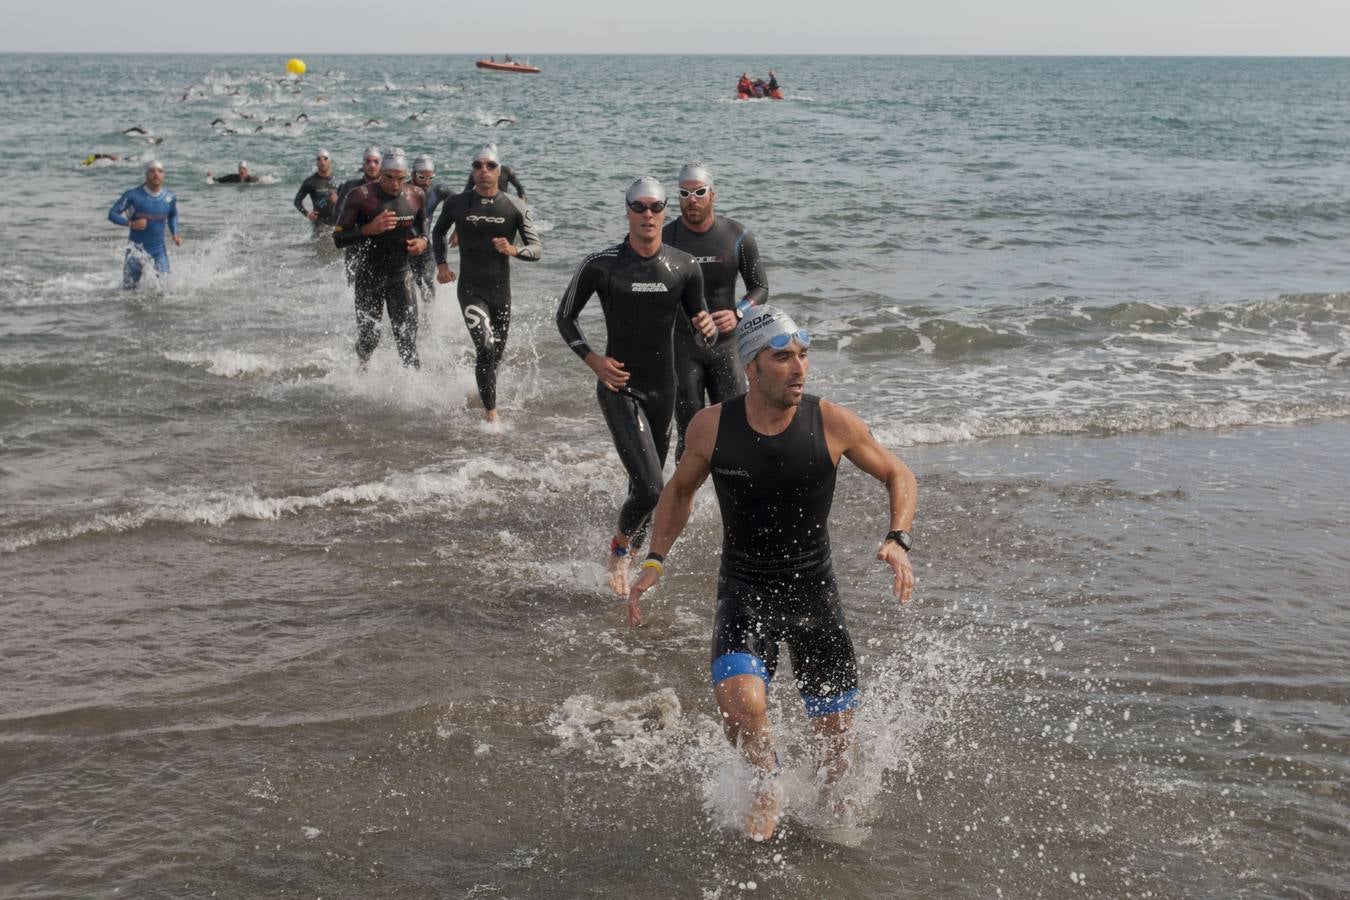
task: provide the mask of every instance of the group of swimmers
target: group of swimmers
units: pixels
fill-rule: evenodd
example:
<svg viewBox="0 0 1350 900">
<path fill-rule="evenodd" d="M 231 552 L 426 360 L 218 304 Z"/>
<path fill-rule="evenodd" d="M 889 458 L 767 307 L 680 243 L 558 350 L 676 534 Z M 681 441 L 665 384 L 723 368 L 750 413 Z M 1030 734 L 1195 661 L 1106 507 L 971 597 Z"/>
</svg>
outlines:
<svg viewBox="0 0 1350 900">
<path fill-rule="evenodd" d="M 805 392 L 811 337 L 784 311 L 767 304 L 769 289 L 755 238 L 741 223 L 716 213 L 713 173 L 703 163 L 689 163 L 678 174 L 679 218 L 666 223 L 667 193 L 658 178 L 637 178 L 624 194 L 628 234 L 619 243 L 587 255 L 577 267 L 555 311 L 560 335 L 596 377 L 597 400 L 629 482 L 606 557 L 609 588 L 625 599 L 628 624 L 640 625 L 642 596 L 659 582 L 671 548 L 689 520 L 694 494 L 710 475 L 721 508 L 723 533 L 711 666 L 712 688 L 729 738 L 753 768 L 752 800 L 743 829 L 755 841 L 772 837 L 782 814 L 777 758 L 767 715 L 767 687 L 777 668 L 779 643 L 787 643 L 799 692 L 817 742 L 822 802 L 844 819 L 853 814 L 846 779 L 854 760 L 853 715 L 860 702 L 856 659 L 832 569 L 828 524 L 838 464 L 843 456 L 887 487 L 886 533 L 876 556 L 891 569 L 894 595 L 906 603 L 916 583 L 909 557 L 918 486 L 910 469 L 875 439 L 857 414 Z M 416 367 L 417 293 L 430 286 L 430 258 L 438 284 L 457 281 L 461 311 L 475 347 L 478 388 L 487 419 L 496 421 L 496 381 L 511 322 L 510 259 L 538 260 L 542 249 L 522 187 L 514 198 L 502 189 L 512 182 L 496 146 L 488 143 L 473 155 L 468 188 L 458 191 L 436 183 L 430 156 L 409 161 L 400 149 L 367 149 L 360 176 L 338 183 L 324 149 L 295 199 L 296 208 L 348 253 L 348 274 L 355 291 L 358 360 L 363 368 L 378 343 L 381 317 L 387 312 L 402 363 Z M 158 271 L 168 271 L 163 233 L 179 242 L 176 201 L 163 184 L 163 166 L 147 163 L 145 184 L 123 194 L 109 218 L 130 228 L 129 267 L 135 251 L 147 253 Z M 598 295 L 608 337 L 603 352 L 590 345 L 580 325 L 580 313 Z M 663 481 L 672 421 L 677 425 L 676 469 L 668 484 Z M 452 230 L 459 249 L 458 277 L 445 258 Z M 650 532 L 650 544 L 633 580 L 628 567 Z"/>
</svg>

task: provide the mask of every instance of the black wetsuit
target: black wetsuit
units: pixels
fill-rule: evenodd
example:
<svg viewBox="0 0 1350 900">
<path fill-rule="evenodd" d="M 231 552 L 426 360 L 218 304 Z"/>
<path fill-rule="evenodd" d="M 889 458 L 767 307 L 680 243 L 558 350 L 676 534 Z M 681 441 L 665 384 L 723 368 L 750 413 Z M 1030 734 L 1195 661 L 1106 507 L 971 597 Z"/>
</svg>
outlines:
<svg viewBox="0 0 1350 900">
<path fill-rule="evenodd" d="M 364 173 L 355 178 L 349 179 L 341 183 L 337 189 L 337 198 L 335 204 L 335 223 L 341 219 L 348 196 L 356 189 L 365 185 L 374 185 L 378 180 L 378 176 L 374 179 L 366 179 Z M 355 246 L 348 246 L 345 250 L 345 256 L 344 267 L 348 283 L 352 285 L 355 275 Z"/>
<path fill-rule="evenodd" d="M 334 232 L 335 245 L 352 251 L 358 335 L 356 349 L 361 361 L 367 360 L 378 344 L 380 316 L 386 308 L 403 364 L 416 367 L 419 363 L 416 348 L 418 313 L 412 289 L 406 241 L 426 235 L 424 191 L 416 186 L 404 185 L 398 195 L 390 196 L 377 183 L 357 187 L 348 195 Z M 392 209 L 398 217 L 398 227 L 382 234 L 368 237 L 360 234 L 360 228 L 372 221 L 385 209 Z"/>
<path fill-rule="evenodd" d="M 432 241 L 437 265 L 446 262 L 446 236 L 452 226 L 457 230 L 460 268 L 457 278 L 457 294 L 466 325 L 474 343 L 476 355 L 475 375 L 481 399 L 486 410 L 496 409 L 496 373 L 504 352 L 509 330 L 511 306 L 510 281 L 510 256 L 497 251 L 492 240 L 500 236 L 513 243 L 518 233 L 523 242 L 515 258 L 527 261 L 539 260 L 542 249 L 530 210 L 524 202 L 501 192 L 489 198 L 471 190 L 445 200 L 434 228 Z"/>
<path fill-rule="evenodd" d="M 779 640 L 788 643 L 797 684 L 809 716 L 819 716 L 854 708 L 859 700 L 856 662 L 832 570 L 828 523 L 838 468 L 828 449 L 819 398 L 806 395 L 787 428 L 777 435 L 759 434 L 747 422 L 744 395 L 723 403 L 710 467 L 723 523 L 723 543 L 712 651 L 713 683 L 735 675 L 754 674 L 769 682 L 777 666 Z"/>
<path fill-rule="evenodd" d="M 324 225 L 331 226 L 337 222 L 337 203 L 333 195 L 338 190 L 334 175 L 322 176 L 316 172 L 307 178 L 300 187 L 293 201 L 295 208 L 308 218 L 309 211 L 305 209 L 303 202 L 307 197 L 310 201 L 313 212 L 318 215 L 313 224 L 316 232 Z"/>
<path fill-rule="evenodd" d="M 509 166 L 501 165 L 498 170 L 498 180 L 497 185 L 499 191 L 506 191 L 508 184 L 514 188 L 518 196 L 522 199 L 526 199 L 526 193 L 515 173 Z M 473 189 L 474 183 L 472 174 L 470 174 L 465 187 L 465 191 Z"/>
<path fill-rule="evenodd" d="M 704 277 L 705 293 L 710 311 L 737 309 L 736 280 L 738 272 L 746 287 L 745 299 L 756 306 L 767 303 L 769 287 L 761 265 L 757 243 L 753 235 L 738 222 L 725 216 L 715 216 L 712 227 L 704 233 L 693 232 L 679 218 L 663 228 L 663 242 L 687 252 L 698 261 Z M 686 428 L 693 417 L 705 404 L 705 391 L 710 402 L 717 403 L 746 392 L 745 376 L 736 354 L 734 332 L 720 333 L 716 344 L 709 348 L 696 336 L 690 322 L 677 323 L 675 334 L 675 360 L 677 384 L 676 418 L 677 430 L 676 460 L 683 455 Z"/>
<path fill-rule="evenodd" d="M 250 175 L 246 176 L 241 176 L 236 173 L 211 178 L 216 184 L 228 184 L 255 183 L 259 180 L 257 176 Z"/>
<path fill-rule="evenodd" d="M 426 253 L 410 258 L 410 263 L 414 277 L 414 281 L 424 302 L 434 299 L 436 290 L 435 272 L 436 262 L 433 248 L 429 245 Z M 454 190 L 442 182 L 435 182 L 424 188 L 427 198 L 427 221 L 433 224 L 436 220 L 436 210 L 443 201 L 455 195 Z"/>
<path fill-rule="evenodd" d="M 559 304 L 556 320 L 562 336 L 583 361 L 591 350 L 576 320 L 591 295 L 599 293 L 607 331 L 605 355 L 621 362 L 630 377 L 624 388 L 615 393 L 597 381 L 598 400 L 629 478 L 628 496 L 620 512 L 618 530 L 638 544 L 663 487 L 663 469 L 669 447 L 670 425 L 674 409 L 673 332 L 676 318 L 690 319 L 706 309 L 701 269 L 689 254 L 664 244 L 652 257 L 643 258 L 625 241 L 587 257 L 579 266 Z"/>
</svg>

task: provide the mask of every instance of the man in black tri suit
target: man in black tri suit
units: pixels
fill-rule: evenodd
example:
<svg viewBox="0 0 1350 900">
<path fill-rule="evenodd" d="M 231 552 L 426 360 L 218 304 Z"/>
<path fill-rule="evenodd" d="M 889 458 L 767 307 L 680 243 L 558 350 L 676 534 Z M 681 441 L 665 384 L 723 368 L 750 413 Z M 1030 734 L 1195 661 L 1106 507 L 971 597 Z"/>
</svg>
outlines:
<svg viewBox="0 0 1350 900">
<path fill-rule="evenodd" d="M 701 163 L 685 164 L 679 175 L 680 218 L 665 225 L 662 243 L 684 250 L 695 258 L 702 270 L 706 301 L 719 333 L 719 340 L 710 348 L 703 346 L 684 322 L 677 323 L 675 333 L 677 461 L 682 457 L 687 426 L 695 413 L 705 405 L 705 393 L 714 404 L 746 392 L 744 374 L 735 357 L 734 331 L 739 318 L 753 306 L 768 302 L 769 289 L 754 236 L 737 221 L 714 213 L 715 193 L 712 173 Z M 736 279 L 738 272 L 747 289 L 741 298 L 736 297 Z"/>
<path fill-rule="evenodd" d="M 505 351 L 511 315 L 510 258 L 536 262 L 542 250 L 531 212 L 525 202 L 499 191 L 497 177 L 500 161 L 495 145 L 489 144 L 479 150 L 473 161 L 475 187 L 445 201 L 432 233 L 438 281 L 446 285 L 457 278 L 446 262 L 446 236 L 452 227 L 458 239 L 460 262 L 458 300 L 476 352 L 475 375 L 487 422 L 497 422 L 497 371 Z M 514 241 L 519 234 L 524 244 L 518 247 Z"/>
<path fill-rule="evenodd" d="M 363 371 L 379 341 L 379 326 L 383 312 L 387 310 L 401 360 L 405 366 L 419 366 L 416 345 L 418 310 L 413 293 L 408 258 L 426 252 L 425 195 L 419 187 L 404 183 L 408 167 L 403 151 L 393 148 L 382 156 L 379 182 L 358 187 L 349 193 L 334 231 L 334 243 L 340 248 L 352 248 L 357 328 L 356 350 Z"/>
<path fill-rule="evenodd" d="M 710 677 L 727 735 L 756 770 L 752 804 L 743 821 L 749 838 L 767 840 L 777 826 L 781 800 L 774 778 L 778 764 L 767 714 L 767 687 L 775 672 L 780 641 L 788 644 L 797 685 L 818 742 L 823 798 L 836 816 L 847 816 L 850 807 L 842 779 L 849 769 L 853 710 L 860 704 L 856 660 L 832 569 L 828 522 L 839 460 L 843 456 L 887 486 L 889 504 L 888 531 L 876 557 L 893 570 L 893 591 L 903 604 L 911 599 L 915 582 L 909 556 L 917 487 L 910 468 L 877 442 L 861 419 L 846 408 L 804 393 L 810 336 L 785 314 L 767 305 L 752 310 L 736 329 L 737 352 L 748 374 L 748 393 L 700 411 L 691 422 L 686 451 L 656 508 L 650 552 L 630 593 L 627 612 L 630 625 L 641 624 L 640 599 L 661 577 L 666 555 L 688 521 L 696 491 L 711 473 L 724 525 Z"/>
<path fill-rule="evenodd" d="M 632 546 L 640 545 L 648 521 L 660 495 L 674 407 L 673 330 L 676 318 L 687 318 L 709 344 L 716 338 L 716 328 L 705 304 L 700 266 L 685 252 L 663 245 L 661 234 L 667 197 L 659 181 L 649 176 L 636 180 L 626 192 L 628 235 L 621 243 L 589 255 L 578 267 L 558 306 L 556 321 L 562 337 L 597 376 L 597 397 L 630 482 L 608 557 L 609 585 L 621 597 L 628 593 L 628 555 Z M 591 349 L 576 320 L 593 294 L 599 294 L 607 332 L 607 344 L 603 356 Z"/>
<path fill-rule="evenodd" d="M 320 149 L 316 155 L 316 172 L 309 176 L 301 185 L 293 201 L 295 208 L 313 224 L 313 234 L 316 238 L 337 222 L 337 183 L 332 171 L 331 154 L 325 149 Z M 303 202 L 308 197 L 312 209 L 306 210 Z"/>
</svg>

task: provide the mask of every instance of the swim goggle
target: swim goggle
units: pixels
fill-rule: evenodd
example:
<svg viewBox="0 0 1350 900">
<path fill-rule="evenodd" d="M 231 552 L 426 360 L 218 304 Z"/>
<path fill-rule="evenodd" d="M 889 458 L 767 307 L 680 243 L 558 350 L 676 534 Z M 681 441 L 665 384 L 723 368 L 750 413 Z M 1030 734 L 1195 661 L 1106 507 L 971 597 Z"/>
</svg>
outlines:
<svg viewBox="0 0 1350 900">
<path fill-rule="evenodd" d="M 628 208 L 638 215 L 649 211 L 655 214 L 663 212 L 667 206 L 667 202 L 663 200 L 655 200 L 645 204 L 641 201 L 632 201 L 627 204 Z"/>
<path fill-rule="evenodd" d="M 767 346 L 774 350 L 786 350 L 795 339 L 803 348 L 809 348 L 811 341 L 809 333 L 804 329 L 799 329 L 795 331 L 776 334 L 768 339 Z"/>
<path fill-rule="evenodd" d="M 710 188 L 707 186 L 702 186 L 696 189 L 691 189 L 679 188 L 679 195 L 681 199 L 687 199 L 691 197 L 701 199 L 709 194 Z"/>
<path fill-rule="evenodd" d="M 472 162 L 472 168 L 476 170 L 480 170 L 485 168 L 489 170 L 495 170 L 500 166 L 496 161 L 481 159 L 477 159 Z"/>
</svg>

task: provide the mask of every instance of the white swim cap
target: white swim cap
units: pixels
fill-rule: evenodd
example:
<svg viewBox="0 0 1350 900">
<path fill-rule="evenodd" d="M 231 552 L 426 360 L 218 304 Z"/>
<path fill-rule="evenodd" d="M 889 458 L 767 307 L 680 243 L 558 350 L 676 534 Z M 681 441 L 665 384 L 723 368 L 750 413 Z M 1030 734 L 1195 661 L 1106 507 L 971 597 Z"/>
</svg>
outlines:
<svg viewBox="0 0 1350 900">
<path fill-rule="evenodd" d="M 150 159 L 145 162 L 143 166 L 143 171 L 147 173 L 152 169 L 157 169 L 162 172 L 164 171 L 164 167 L 161 161 L 157 159 Z"/>
<path fill-rule="evenodd" d="M 406 172 L 408 169 L 406 157 L 402 149 L 397 147 L 388 149 L 384 154 L 381 161 L 381 166 L 382 170 L 400 171 Z"/>
<path fill-rule="evenodd" d="M 316 155 L 316 159 L 320 159 L 331 160 L 331 156 L 328 150 L 320 147 Z"/>
<path fill-rule="evenodd" d="M 807 348 L 810 343 L 810 335 L 799 327 L 787 314 L 771 306 L 763 305 L 751 308 L 737 327 L 735 332 L 737 352 L 742 364 L 748 364 L 765 346 L 771 346 L 775 349 L 785 349 L 794 340 Z"/>
<path fill-rule="evenodd" d="M 493 143 L 487 143 L 480 148 L 473 158 L 474 161 L 483 159 L 498 163 L 500 165 L 501 161 L 497 146 Z"/>
<path fill-rule="evenodd" d="M 247 169 L 249 164 L 244 160 L 240 160 L 238 164 L 238 168 Z"/>
<path fill-rule="evenodd" d="M 413 163 L 413 172 L 423 171 L 428 172 L 434 172 L 435 168 L 434 162 L 431 156 L 423 154 L 416 157 Z"/>
<path fill-rule="evenodd" d="M 643 198 L 653 198 L 665 202 L 667 198 L 666 192 L 660 181 L 652 176 L 642 176 L 634 181 L 627 190 L 625 197 L 625 202 L 630 203 Z"/>
<path fill-rule="evenodd" d="M 678 177 L 678 182 L 692 181 L 701 183 L 709 187 L 714 187 L 713 176 L 702 162 L 690 162 L 683 166 Z"/>
<path fill-rule="evenodd" d="M 383 155 L 382 149 L 377 146 L 370 146 L 364 151 L 363 161 L 374 158 L 379 160 Z"/>
</svg>

